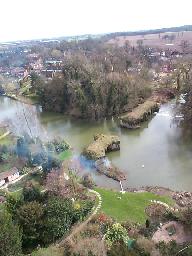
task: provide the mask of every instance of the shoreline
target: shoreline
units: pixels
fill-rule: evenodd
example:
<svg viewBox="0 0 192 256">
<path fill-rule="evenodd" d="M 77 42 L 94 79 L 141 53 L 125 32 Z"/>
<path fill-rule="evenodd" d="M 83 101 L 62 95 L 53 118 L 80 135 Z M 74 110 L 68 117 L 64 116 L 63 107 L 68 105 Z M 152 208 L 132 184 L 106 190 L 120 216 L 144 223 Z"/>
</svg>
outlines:
<svg viewBox="0 0 192 256">
<path fill-rule="evenodd" d="M 22 96 L 23 97 L 17 97 L 16 95 L 4 94 L 6 95 L 1 95 L 2 97 L 6 97 L 16 101 L 18 101 L 25 104 L 34 105 L 39 105 L 37 103 L 33 103 L 30 99 L 27 98 Z"/>
</svg>

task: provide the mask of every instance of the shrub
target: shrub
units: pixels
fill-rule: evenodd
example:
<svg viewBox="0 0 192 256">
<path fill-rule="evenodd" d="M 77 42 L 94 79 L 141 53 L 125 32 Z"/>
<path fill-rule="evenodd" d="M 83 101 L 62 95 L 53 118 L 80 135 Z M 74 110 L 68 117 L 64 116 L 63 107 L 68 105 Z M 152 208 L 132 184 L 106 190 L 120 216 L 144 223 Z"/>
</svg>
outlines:
<svg viewBox="0 0 192 256">
<path fill-rule="evenodd" d="M 91 175 L 89 174 L 85 174 L 82 178 L 82 182 L 83 186 L 88 187 L 86 188 L 92 189 L 94 187 L 95 183 L 94 183 Z"/>
<path fill-rule="evenodd" d="M 38 201 L 40 202 L 42 198 L 40 189 L 38 188 L 40 187 L 34 186 L 31 182 L 27 182 L 29 183 L 26 183 L 23 189 L 23 193 L 24 201 L 30 202 L 34 201 Z"/>
<path fill-rule="evenodd" d="M 121 224 L 117 223 L 116 223 L 112 225 L 112 227 L 108 229 L 105 236 L 105 240 L 106 240 L 108 245 L 110 246 L 115 242 L 122 242 L 126 244 L 127 244 L 129 237 L 128 237 L 126 229 L 121 226 Z"/>
<path fill-rule="evenodd" d="M 42 238 L 45 244 L 56 241 L 59 238 L 66 234 L 70 229 L 73 222 L 74 216 L 74 211 L 71 200 L 58 197 L 54 196 L 48 200 L 47 205 L 46 203 L 45 216 L 44 223 L 45 227 L 44 231 L 43 236 Z"/>
<path fill-rule="evenodd" d="M 23 246 L 26 248 L 36 246 L 41 240 L 41 231 L 43 224 L 43 218 L 44 212 L 43 205 L 35 201 L 31 202 L 28 202 L 23 205 L 18 209 L 17 210 L 17 220 L 23 230 Z"/>
</svg>

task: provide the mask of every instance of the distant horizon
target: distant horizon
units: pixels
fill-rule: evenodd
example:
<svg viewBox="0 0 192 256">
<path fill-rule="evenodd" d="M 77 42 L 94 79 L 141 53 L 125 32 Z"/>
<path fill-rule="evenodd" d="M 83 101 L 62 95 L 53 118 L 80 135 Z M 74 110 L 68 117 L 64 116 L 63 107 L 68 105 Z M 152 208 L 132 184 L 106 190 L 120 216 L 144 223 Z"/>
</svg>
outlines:
<svg viewBox="0 0 192 256">
<path fill-rule="evenodd" d="M 80 34 L 68 35 L 62 35 L 46 37 L 34 38 L 23 39 L 19 39 L 7 41 L 1 41 L 0 39 L 0 44 L 12 43 L 19 42 L 42 40 L 56 40 L 62 38 L 80 37 L 83 36 L 97 36 L 102 35 L 100 36 L 107 35 L 115 33 L 132 33 L 147 32 L 153 30 L 170 29 L 174 28 L 178 28 L 188 26 L 192 26 L 192 24 L 185 24 L 183 25 L 174 26 L 168 27 L 163 27 L 153 28 L 153 27 L 145 29 L 132 30 L 116 31 L 107 32 L 101 33 L 95 33 L 97 34 L 91 33 Z M 187 30 L 186 31 L 187 33 Z"/>
</svg>

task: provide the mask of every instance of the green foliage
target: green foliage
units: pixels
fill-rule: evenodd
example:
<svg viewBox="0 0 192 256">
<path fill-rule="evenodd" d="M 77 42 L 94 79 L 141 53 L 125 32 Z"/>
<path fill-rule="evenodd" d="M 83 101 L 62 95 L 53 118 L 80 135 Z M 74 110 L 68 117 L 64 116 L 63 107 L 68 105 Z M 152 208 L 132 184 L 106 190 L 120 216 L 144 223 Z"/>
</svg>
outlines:
<svg viewBox="0 0 192 256">
<path fill-rule="evenodd" d="M 177 255 L 177 254 L 180 249 L 180 248 L 175 241 L 172 241 L 168 243 L 160 242 L 158 245 L 159 250 L 161 254 L 161 255 L 166 256 L 173 256 Z"/>
<path fill-rule="evenodd" d="M 11 217 L 12 216 L 4 211 L 2 212 L 0 212 L 0 255 L 3 256 L 20 256 L 21 254 L 21 233 L 18 226 L 14 223 L 13 222 L 11 218 Z"/>
<path fill-rule="evenodd" d="M 23 166 L 23 168 L 20 172 L 21 175 L 28 174 L 31 170 L 31 168 L 25 166 L 24 168 Z"/>
<path fill-rule="evenodd" d="M 44 212 L 43 205 L 35 201 L 31 202 L 26 203 L 20 207 L 17 211 L 17 220 L 23 231 L 23 247 L 32 247 L 38 244 L 41 240 L 41 231 L 43 224 L 43 218 Z"/>
<path fill-rule="evenodd" d="M 17 140 L 17 144 L 16 151 L 18 156 L 21 157 L 27 157 L 29 156 L 29 152 L 28 143 L 25 138 L 26 137 L 19 137 Z"/>
<path fill-rule="evenodd" d="M 73 222 L 76 222 L 80 220 L 82 221 L 91 211 L 93 207 L 94 203 L 92 200 L 87 200 L 83 201 L 79 203 L 77 203 L 73 206 L 74 212 Z"/>
<path fill-rule="evenodd" d="M 43 235 L 43 239 L 45 243 L 48 243 L 53 242 L 57 239 L 61 237 L 68 232 L 73 222 L 73 207 L 72 202 L 71 200 L 55 197 L 52 198 L 48 200 L 45 212 L 45 230 Z"/>
<path fill-rule="evenodd" d="M 52 142 L 52 143 L 54 147 L 54 149 L 56 153 L 60 153 L 70 148 L 69 144 L 67 143 L 62 139 L 57 138 L 59 139 L 54 139 Z"/>
<path fill-rule="evenodd" d="M 14 195 L 9 194 L 7 197 L 6 202 L 6 208 L 9 213 L 15 218 L 16 213 L 18 208 L 23 204 L 23 197 L 21 196 L 18 197 Z"/>
<path fill-rule="evenodd" d="M 126 229 L 123 227 L 122 227 L 120 223 L 116 223 L 114 224 L 108 229 L 106 234 L 105 235 L 105 240 L 106 240 L 108 245 L 110 246 L 115 242 L 122 242 L 126 244 L 128 243 L 128 241 L 129 237 L 128 237 Z"/>
<path fill-rule="evenodd" d="M 24 201 L 30 202 L 35 201 L 36 201 L 40 202 L 42 199 L 42 197 L 41 192 L 39 187 L 35 186 L 30 182 L 28 183 L 27 183 L 23 189 L 23 195 Z"/>
<path fill-rule="evenodd" d="M 9 158 L 9 154 L 7 153 L 0 153 L 0 162 L 2 162 L 8 159 Z"/>
<path fill-rule="evenodd" d="M 62 161 L 63 161 L 72 157 L 72 151 L 70 150 L 66 150 L 62 152 L 58 155 L 58 158 Z"/>
<path fill-rule="evenodd" d="M 36 251 L 32 252 L 31 256 L 64 256 L 63 252 L 63 248 L 53 247 L 55 246 L 51 246 L 47 248 L 42 248 Z"/>
<path fill-rule="evenodd" d="M 139 75 L 133 78 L 128 76 L 127 69 L 133 63 L 127 59 L 127 54 L 124 48 L 118 49 L 114 47 L 110 53 L 110 49 L 102 49 L 102 52 L 98 52 L 97 59 L 94 55 L 90 57 L 83 54 L 78 54 L 65 60 L 63 67 L 63 77 L 56 77 L 45 86 L 42 93 L 41 102 L 43 106 L 46 110 L 53 110 L 57 112 L 62 112 L 71 113 L 86 118 L 98 119 L 103 117 L 120 114 L 127 110 L 127 106 L 134 101 L 138 102 L 139 98 L 149 96 L 150 92 L 148 89 L 148 77 L 140 79 Z M 104 58 L 103 56 L 108 56 Z"/>
<path fill-rule="evenodd" d="M 126 246 L 124 243 L 114 243 L 108 251 L 107 254 L 107 256 L 118 256 L 116 255 L 121 256 L 141 256 L 141 254 L 138 253 L 132 250 L 128 250 L 127 244 Z M 144 255 L 143 253 L 142 256 L 144 256 Z"/>
<path fill-rule="evenodd" d="M 46 161 L 42 163 L 41 163 L 43 170 L 43 171 L 47 172 L 51 170 L 52 169 L 56 168 L 60 168 L 62 163 L 62 161 L 54 156 L 52 155 L 48 155 L 47 161 Z"/>
</svg>

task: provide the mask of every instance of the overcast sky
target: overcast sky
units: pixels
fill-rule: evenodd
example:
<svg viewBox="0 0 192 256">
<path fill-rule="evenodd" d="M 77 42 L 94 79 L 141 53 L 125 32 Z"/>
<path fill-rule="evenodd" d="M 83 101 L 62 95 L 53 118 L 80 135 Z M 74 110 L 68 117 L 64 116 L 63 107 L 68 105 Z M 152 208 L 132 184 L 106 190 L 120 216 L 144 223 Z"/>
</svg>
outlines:
<svg viewBox="0 0 192 256">
<path fill-rule="evenodd" d="M 25 39 L 30 39 L 60 36 L 87 34 L 95 34 L 108 32 L 141 30 L 144 29 L 157 28 L 192 24 L 192 0 L 0 0 L 0 8 L 1 12 L 0 17 L 0 41 L 5 41 Z"/>
</svg>

